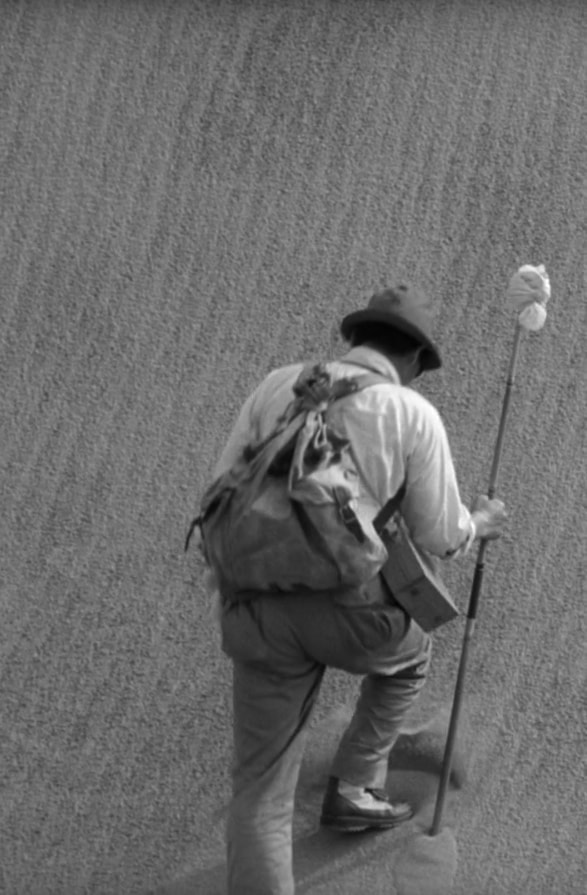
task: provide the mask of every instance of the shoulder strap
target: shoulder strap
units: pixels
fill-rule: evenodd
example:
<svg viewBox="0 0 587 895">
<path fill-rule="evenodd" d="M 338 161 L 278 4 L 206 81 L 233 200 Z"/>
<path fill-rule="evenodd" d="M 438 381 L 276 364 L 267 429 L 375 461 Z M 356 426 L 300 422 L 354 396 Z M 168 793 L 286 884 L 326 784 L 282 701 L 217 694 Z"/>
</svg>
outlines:
<svg viewBox="0 0 587 895">
<path fill-rule="evenodd" d="M 391 518 L 399 509 L 403 500 L 406 495 L 407 485 L 406 479 L 404 479 L 397 491 L 381 508 L 373 521 L 373 526 L 377 533 L 383 530 Z M 382 374 L 360 364 L 353 364 L 353 366 L 362 367 L 368 372 L 359 374 L 357 378 L 357 391 L 361 391 L 365 388 L 369 388 L 370 385 L 393 384 L 392 380 Z"/>
<path fill-rule="evenodd" d="M 407 488 L 407 483 L 405 479 L 396 493 L 382 508 L 373 520 L 374 527 L 378 534 L 381 532 L 389 520 L 400 507 L 405 495 Z"/>
<path fill-rule="evenodd" d="M 348 397 L 371 386 L 381 384 L 393 384 L 390 379 L 381 374 L 363 367 L 364 372 L 361 372 L 342 377 L 333 381 L 332 400 L 336 401 L 342 398 Z"/>
<path fill-rule="evenodd" d="M 374 527 L 377 532 L 381 532 L 389 520 L 397 511 L 400 507 L 406 493 L 407 487 L 407 481 L 405 478 L 401 485 L 395 494 L 384 505 L 373 520 Z M 375 372 L 370 368 L 353 362 L 353 365 L 361 367 L 368 372 L 359 374 L 356 380 L 357 385 L 356 392 L 373 385 L 382 384 L 393 384 L 389 378 L 380 373 Z"/>
<path fill-rule="evenodd" d="M 389 378 L 379 373 L 372 371 L 367 371 L 367 372 L 359 374 L 357 378 L 358 388 L 357 390 L 361 390 L 369 387 L 373 385 L 384 384 L 392 385 L 394 383 Z"/>
</svg>

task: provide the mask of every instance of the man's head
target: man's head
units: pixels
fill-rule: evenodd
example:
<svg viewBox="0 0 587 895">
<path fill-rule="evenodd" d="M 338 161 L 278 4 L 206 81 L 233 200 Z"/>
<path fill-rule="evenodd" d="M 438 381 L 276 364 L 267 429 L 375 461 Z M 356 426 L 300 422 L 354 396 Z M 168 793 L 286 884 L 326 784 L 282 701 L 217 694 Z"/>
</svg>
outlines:
<svg viewBox="0 0 587 895">
<path fill-rule="evenodd" d="M 372 296 L 366 309 L 347 315 L 342 321 L 341 332 L 353 345 L 368 344 L 392 359 L 405 385 L 425 370 L 438 369 L 441 365 L 440 354 L 431 338 L 432 309 L 427 298 L 418 290 L 402 285 L 386 289 Z"/>
<path fill-rule="evenodd" d="M 414 338 L 396 329 L 378 324 L 365 323 L 354 328 L 350 335 L 350 342 L 352 346 L 364 345 L 373 348 L 392 360 L 403 384 L 407 384 L 420 375 L 423 371 L 421 358 L 423 349 L 421 343 Z"/>
</svg>

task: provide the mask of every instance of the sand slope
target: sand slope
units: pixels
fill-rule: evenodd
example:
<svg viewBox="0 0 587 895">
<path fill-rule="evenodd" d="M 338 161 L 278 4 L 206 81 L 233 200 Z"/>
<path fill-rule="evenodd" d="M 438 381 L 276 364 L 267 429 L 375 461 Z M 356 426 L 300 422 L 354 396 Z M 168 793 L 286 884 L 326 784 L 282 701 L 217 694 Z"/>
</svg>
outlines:
<svg viewBox="0 0 587 895">
<path fill-rule="evenodd" d="M 587 673 L 585 418 L 587 316 L 585 250 L 587 231 L 587 9 L 579 0 L 332 2 L 4 2 L 0 31 L 0 392 L 1 472 L 0 891 L 13 895 L 222 891 L 223 817 L 229 790 L 230 730 L 229 667 L 220 654 L 197 566 L 183 560 L 182 537 L 235 413 L 252 386 L 275 364 L 338 352 L 337 320 L 390 278 L 414 279 L 434 295 L 445 367 L 421 386 L 445 416 L 466 499 L 485 487 L 514 330 L 502 301 L 508 277 L 521 263 L 546 263 L 554 291 L 545 331 L 524 340 L 500 485 L 512 511 L 511 531 L 488 555 L 483 603 L 471 660 L 465 720 L 470 781 L 450 810 L 460 855 L 454 891 L 460 895 L 584 895 L 587 875 L 584 735 Z M 319 788 L 300 788 L 298 870 L 302 892 L 388 892 L 403 833 L 344 848 L 315 837 Z M 434 669 L 421 711 L 432 713 L 450 704 L 462 629 L 460 620 L 438 633 Z M 316 715 L 315 752 L 328 717 L 351 704 L 356 682 L 330 674 Z M 447 574 L 461 605 L 466 604 L 473 562 L 467 559 Z"/>
</svg>

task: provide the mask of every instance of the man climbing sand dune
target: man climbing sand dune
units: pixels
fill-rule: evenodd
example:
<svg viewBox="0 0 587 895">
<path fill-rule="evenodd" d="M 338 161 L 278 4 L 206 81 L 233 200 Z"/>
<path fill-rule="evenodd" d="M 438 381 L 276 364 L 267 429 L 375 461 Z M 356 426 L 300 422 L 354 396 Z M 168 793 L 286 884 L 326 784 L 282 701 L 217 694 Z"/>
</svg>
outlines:
<svg viewBox="0 0 587 895">
<path fill-rule="evenodd" d="M 418 290 L 399 285 L 373 296 L 367 307 L 343 318 L 341 329 L 352 348 L 340 359 L 326 364 L 327 380 L 312 379 L 301 364 L 275 369 L 246 401 L 215 470 L 216 487 L 200 519 L 204 552 L 213 566 L 220 587 L 223 648 L 233 663 L 234 750 L 233 793 L 227 828 L 228 888 L 230 895 L 293 895 L 291 832 L 295 792 L 310 716 L 327 666 L 363 676 L 358 702 L 333 758 L 320 820 L 323 827 L 346 832 L 391 828 L 412 817 L 412 807 L 384 792 L 389 756 L 404 719 L 425 682 L 431 651 L 430 636 L 410 618 L 377 572 L 351 586 L 310 587 L 312 580 L 324 581 L 310 562 L 293 564 L 279 579 L 280 538 L 264 556 L 250 554 L 251 565 L 232 563 L 229 553 L 214 553 L 214 514 L 239 476 L 233 472 L 259 460 L 276 430 L 283 434 L 296 420 L 293 410 L 303 408 L 308 423 L 326 418 L 336 460 L 351 457 L 344 471 L 345 487 L 350 480 L 356 499 L 340 505 L 340 517 L 358 543 L 368 541 L 380 509 L 395 497 L 401 505 L 401 514 L 418 549 L 445 559 L 465 554 L 476 538 L 497 538 L 507 519 L 503 503 L 481 495 L 470 512 L 462 503 L 445 429 L 433 405 L 408 386 L 418 375 L 441 367 L 440 354 L 431 337 L 431 304 Z M 315 552 L 327 553 L 331 566 L 338 546 L 328 541 L 331 531 L 311 526 L 303 508 L 294 510 L 306 520 L 302 527 Z M 263 497 L 275 527 L 267 529 L 268 544 L 292 507 L 270 501 L 271 489 Z M 281 452 L 264 475 L 274 477 L 275 491 L 281 481 L 296 482 L 285 474 L 284 460 L 295 467 L 295 458 Z M 253 524 L 244 513 L 240 531 L 248 537 Z M 367 372 L 376 378 L 356 385 Z"/>
</svg>

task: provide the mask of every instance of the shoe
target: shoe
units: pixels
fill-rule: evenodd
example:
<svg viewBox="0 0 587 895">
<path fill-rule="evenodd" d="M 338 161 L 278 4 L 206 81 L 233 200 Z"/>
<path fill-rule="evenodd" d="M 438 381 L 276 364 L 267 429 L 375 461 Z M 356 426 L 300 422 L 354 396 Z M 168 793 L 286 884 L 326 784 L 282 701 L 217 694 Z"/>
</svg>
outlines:
<svg viewBox="0 0 587 895">
<path fill-rule="evenodd" d="M 339 778 L 330 777 L 323 803 L 320 821 L 321 825 L 342 832 L 358 832 L 370 829 L 389 829 L 413 817 L 413 809 L 406 803 L 392 803 L 384 791 L 377 789 L 364 789 L 354 788 L 361 795 L 356 799 L 347 797 L 339 792 Z"/>
</svg>

